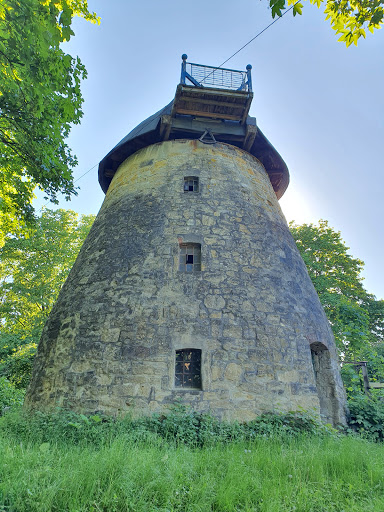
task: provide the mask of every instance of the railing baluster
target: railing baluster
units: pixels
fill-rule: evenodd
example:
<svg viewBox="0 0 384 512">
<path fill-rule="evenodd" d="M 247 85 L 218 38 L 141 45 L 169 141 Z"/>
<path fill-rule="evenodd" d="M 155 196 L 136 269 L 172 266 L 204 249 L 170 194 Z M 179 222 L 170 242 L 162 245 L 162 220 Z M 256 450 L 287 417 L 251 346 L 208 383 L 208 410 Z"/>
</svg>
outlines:
<svg viewBox="0 0 384 512">
<path fill-rule="evenodd" d="M 204 87 L 208 86 L 227 89 L 252 92 L 251 65 L 247 65 L 246 71 L 235 70 L 224 68 L 218 68 L 187 62 L 187 55 L 183 53 L 182 57 L 181 84 L 186 84 L 186 80 L 198 87 Z M 188 65 L 188 72 L 187 69 L 187 63 Z"/>
</svg>

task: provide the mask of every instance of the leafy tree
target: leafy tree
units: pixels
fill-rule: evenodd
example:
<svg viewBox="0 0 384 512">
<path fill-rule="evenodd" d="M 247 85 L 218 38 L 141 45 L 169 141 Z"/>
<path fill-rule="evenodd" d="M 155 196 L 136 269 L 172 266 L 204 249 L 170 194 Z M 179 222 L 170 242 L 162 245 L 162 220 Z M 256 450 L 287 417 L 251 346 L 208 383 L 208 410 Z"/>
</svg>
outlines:
<svg viewBox="0 0 384 512">
<path fill-rule="evenodd" d="M 353 42 L 357 46 L 357 42 L 360 37 L 366 37 L 366 29 L 373 33 L 375 29 L 381 28 L 384 22 L 384 0 L 310 0 L 311 4 L 315 4 L 318 8 L 325 6 L 324 12 L 326 15 L 326 20 L 330 20 L 331 27 L 335 30 L 336 34 L 340 36 L 338 40 L 344 42 L 348 48 Z M 282 16 L 282 12 L 288 5 L 293 5 L 293 15 L 302 14 L 303 4 L 296 0 L 270 0 L 270 5 L 272 12 L 272 17 L 278 16 Z"/>
<path fill-rule="evenodd" d="M 86 71 L 79 58 L 65 53 L 60 45 L 73 35 L 71 24 L 74 16 L 80 16 L 91 22 L 98 22 L 96 15 L 88 11 L 87 0 L 0 0 L 0 247 L 8 234 L 19 235 L 21 227 L 33 219 L 34 210 L 31 203 L 35 186 L 43 189 L 50 200 L 56 202 L 57 193 L 63 193 L 67 198 L 75 192 L 71 170 L 78 163 L 65 142 L 72 124 L 78 124 L 82 115 L 81 107 L 83 100 L 80 89 L 80 80 L 86 77 Z"/>
<path fill-rule="evenodd" d="M 365 290 L 362 283 L 363 279 L 361 275 L 364 264 L 361 260 L 351 257 L 340 233 L 333 230 L 326 221 L 320 220 L 318 226 L 311 224 L 296 225 L 291 222 L 290 227 L 293 237 L 307 267 L 310 276 L 332 327 L 339 349 L 348 357 L 356 356 L 362 352 L 369 353 L 376 352 L 378 347 L 384 340 L 383 334 L 384 322 L 384 300 L 379 301 Z"/>
<path fill-rule="evenodd" d="M 74 262 L 82 244 L 94 220 L 94 215 L 80 216 L 71 210 L 60 210 L 54 211 L 46 210 L 37 220 L 33 228 L 17 237 L 9 238 L 0 250 L 0 364 L 7 364 L 9 368 L 18 368 L 19 379 L 24 380 L 22 368 L 27 366 L 29 356 L 33 354 L 34 344 L 38 343 L 43 326 L 62 286 Z M 30 344 L 28 352 L 20 351 L 20 346 Z M 9 380 L 15 381 L 10 372 L 5 371 Z"/>
<path fill-rule="evenodd" d="M 24 391 L 16 388 L 4 377 L 0 377 L 0 415 L 1 417 L 2 411 L 5 407 L 9 407 L 22 405 L 24 397 Z"/>
<path fill-rule="evenodd" d="M 29 383 L 31 377 L 33 362 L 37 349 L 37 343 L 30 343 L 28 344 L 17 347 L 13 352 L 2 364 L 0 362 L 0 375 L 4 376 L 16 389 L 26 389 Z"/>
</svg>

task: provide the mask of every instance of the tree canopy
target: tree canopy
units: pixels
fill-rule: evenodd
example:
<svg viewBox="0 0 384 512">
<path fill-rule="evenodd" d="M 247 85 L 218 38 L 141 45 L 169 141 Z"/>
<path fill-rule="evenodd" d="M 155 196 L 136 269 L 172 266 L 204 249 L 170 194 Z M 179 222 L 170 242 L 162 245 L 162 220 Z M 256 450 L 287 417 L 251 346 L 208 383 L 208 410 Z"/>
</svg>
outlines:
<svg viewBox="0 0 384 512">
<path fill-rule="evenodd" d="M 324 12 L 326 15 L 326 20 L 329 20 L 332 28 L 336 34 L 340 36 L 338 40 L 344 42 L 348 48 L 352 43 L 356 45 L 360 37 L 366 38 L 366 31 L 373 33 L 375 29 L 381 28 L 384 22 L 384 0 L 310 0 L 310 3 L 315 5 L 319 8 L 324 7 Z M 289 6 L 293 6 L 293 15 L 302 14 L 303 4 L 296 0 L 270 0 L 270 5 L 272 12 L 272 17 L 278 16 L 282 16 L 282 11 Z"/>
<path fill-rule="evenodd" d="M 2 328 L 2 333 L 0 337 L 10 337 L 18 342 L 38 342 L 43 326 L 63 284 L 76 258 L 82 244 L 94 220 L 94 215 L 81 216 L 70 210 L 60 210 L 55 211 L 45 210 L 37 220 L 33 228 L 17 237 L 9 238 L 0 250 L 0 321 Z"/>
<path fill-rule="evenodd" d="M 66 54 L 62 47 L 62 43 L 69 40 L 74 33 L 71 27 L 73 16 L 80 16 L 91 22 L 98 22 L 96 15 L 88 11 L 87 0 L 0 0 L 0 247 L 4 242 L 5 235 L 19 233 L 20 228 L 33 218 L 32 198 L 35 186 L 41 188 L 52 202 L 56 202 L 58 192 L 68 197 L 75 192 L 71 169 L 78 163 L 65 142 L 72 124 L 78 124 L 83 114 L 81 109 L 83 100 L 80 88 L 80 81 L 86 77 L 86 71 L 79 58 Z"/>
<path fill-rule="evenodd" d="M 307 267 L 309 274 L 332 327 L 339 350 L 347 356 L 354 357 L 369 347 L 376 347 L 384 342 L 384 300 L 378 300 L 365 290 L 361 273 L 364 265 L 362 261 L 350 255 L 340 233 L 333 230 L 326 221 L 320 220 L 318 226 L 311 224 L 296 225 L 291 222 L 290 227 L 293 237 Z"/>
<path fill-rule="evenodd" d="M 16 388 L 25 388 L 29 381 L 34 357 L 42 329 L 61 288 L 73 264 L 94 220 L 94 215 L 81 216 L 70 210 L 45 210 L 32 227 L 15 237 L 8 238 L 0 251 L 0 375 L 6 376 Z"/>
</svg>

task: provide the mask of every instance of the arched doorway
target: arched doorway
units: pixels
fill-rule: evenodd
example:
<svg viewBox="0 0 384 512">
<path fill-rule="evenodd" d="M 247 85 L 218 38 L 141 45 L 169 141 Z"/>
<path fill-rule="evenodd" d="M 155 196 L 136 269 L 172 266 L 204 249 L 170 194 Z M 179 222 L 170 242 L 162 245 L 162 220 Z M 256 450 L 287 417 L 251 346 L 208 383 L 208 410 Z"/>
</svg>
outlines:
<svg viewBox="0 0 384 512">
<path fill-rule="evenodd" d="M 338 413 L 338 404 L 336 396 L 336 384 L 332 369 L 332 363 L 329 351 L 323 343 L 319 342 L 315 342 L 310 345 L 312 360 L 315 376 L 316 386 L 320 403 L 320 412 L 322 419 L 325 423 L 329 423 L 334 424 L 338 423 L 339 414 Z"/>
</svg>

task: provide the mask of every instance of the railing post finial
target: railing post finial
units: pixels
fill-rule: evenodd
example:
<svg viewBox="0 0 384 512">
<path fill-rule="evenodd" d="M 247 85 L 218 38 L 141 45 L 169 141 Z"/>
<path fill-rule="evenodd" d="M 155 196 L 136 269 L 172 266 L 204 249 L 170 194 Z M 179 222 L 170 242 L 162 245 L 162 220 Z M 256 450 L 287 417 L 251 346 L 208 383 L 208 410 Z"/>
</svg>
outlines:
<svg viewBox="0 0 384 512">
<path fill-rule="evenodd" d="M 252 92 L 252 83 L 251 74 L 252 66 L 253 65 L 249 64 L 246 66 L 247 74 L 247 79 L 248 91 L 251 92 Z"/>
<path fill-rule="evenodd" d="M 185 84 L 186 74 L 186 61 L 188 57 L 187 54 L 183 54 L 182 57 L 181 77 L 180 82 L 181 84 Z"/>
</svg>

